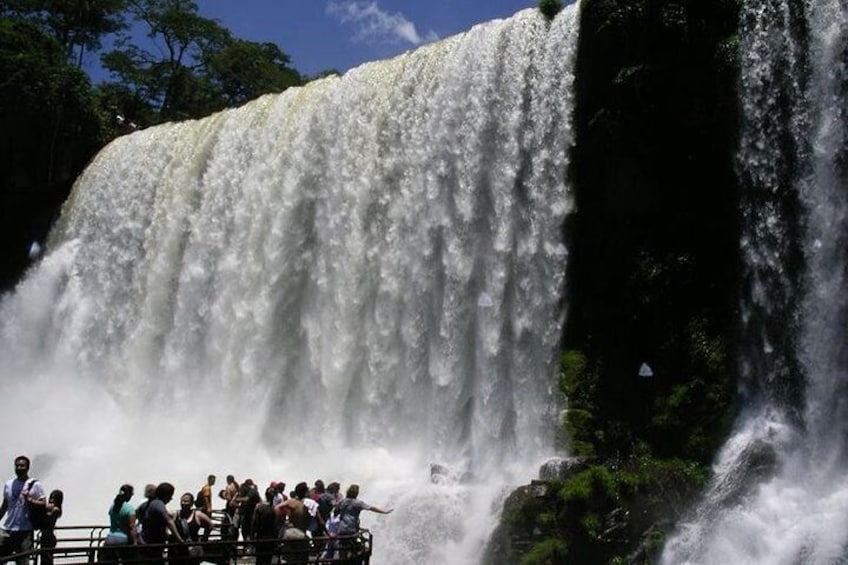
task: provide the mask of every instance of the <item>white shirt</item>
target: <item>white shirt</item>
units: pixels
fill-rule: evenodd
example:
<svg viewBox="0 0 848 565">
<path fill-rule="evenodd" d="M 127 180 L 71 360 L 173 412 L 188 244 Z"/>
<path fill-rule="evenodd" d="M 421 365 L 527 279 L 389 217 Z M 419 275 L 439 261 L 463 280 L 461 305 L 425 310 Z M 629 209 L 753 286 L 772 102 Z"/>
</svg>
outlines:
<svg viewBox="0 0 848 565">
<path fill-rule="evenodd" d="M 307 509 L 311 517 L 316 517 L 318 510 L 318 505 L 316 501 L 311 498 L 307 497 L 302 500 L 304 505 Z"/>
<path fill-rule="evenodd" d="M 7 508 L 3 529 L 10 531 L 29 531 L 33 530 L 26 498 L 27 494 L 31 497 L 36 498 L 43 498 L 45 495 L 42 487 L 39 481 L 30 478 L 24 481 L 16 478 L 6 481 L 4 488 L 4 498 Z M 29 492 L 25 493 L 26 487 L 30 485 Z"/>
</svg>

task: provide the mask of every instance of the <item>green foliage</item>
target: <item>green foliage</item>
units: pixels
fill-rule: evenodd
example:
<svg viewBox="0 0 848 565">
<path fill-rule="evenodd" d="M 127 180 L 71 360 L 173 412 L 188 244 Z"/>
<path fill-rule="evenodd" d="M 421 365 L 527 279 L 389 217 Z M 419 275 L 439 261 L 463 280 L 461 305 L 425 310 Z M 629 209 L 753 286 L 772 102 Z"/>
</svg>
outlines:
<svg viewBox="0 0 848 565">
<path fill-rule="evenodd" d="M 723 39 L 717 44 L 715 55 L 716 61 L 720 69 L 730 70 L 732 72 L 738 69 L 739 62 L 740 44 L 738 35 L 734 35 Z"/>
<path fill-rule="evenodd" d="M 695 462 L 675 459 L 668 460 L 656 459 L 644 452 L 640 456 L 612 465 L 597 465 L 577 474 L 560 485 L 556 495 L 557 502 L 548 503 L 559 509 L 555 524 L 559 529 L 559 535 L 568 538 L 570 550 L 592 562 L 600 562 L 613 558 L 617 545 L 608 536 L 609 531 L 623 527 L 627 533 L 620 537 L 625 539 L 652 526 L 658 518 L 681 514 L 693 496 L 706 484 L 707 471 Z M 658 529 L 649 540 L 652 548 L 659 547 L 664 543 L 664 533 Z M 551 532 L 551 528 L 539 527 L 535 531 Z"/>
<path fill-rule="evenodd" d="M 564 540 L 555 538 L 549 538 L 533 546 L 527 554 L 523 556 L 520 562 L 523 565 L 559 565 L 567 561 L 568 549 L 566 542 Z"/>
<path fill-rule="evenodd" d="M 563 436 L 562 443 L 568 447 L 572 454 L 580 456 L 591 456 L 595 454 L 595 444 L 598 440 L 598 433 L 595 412 L 595 404 L 597 392 L 597 372 L 590 369 L 586 356 L 582 352 L 575 350 L 568 350 L 560 356 L 560 372 L 559 387 L 562 393 L 566 396 L 568 408 L 565 413 L 565 420 L 562 431 Z"/>
<path fill-rule="evenodd" d="M 618 496 L 614 476 L 606 467 L 598 465 L 579 473 L 565 483 L 560 490 L 559 495 L 566 504 L 578 506 L 606 507 L 615 503 Z"/>
<path fill-rule="evenodd" d="M 657 552 L 664 546 L 665 542 L 665 536 L 662 531 L 654 529 L 649 534 L 647 540 L 647 550 L 650 552 Z"/>
<path fill-rule="evenodd" d="M 85 52 L 100 49 L 102 45 L 101 39 L 106 35 L 117 32 L 125 28 L 124 11 L 128 0 L 4 0 L 0 13 L 5 17 L 25 20 L 34 24 L 51 36 L 62 46 L 67 61 L 73 60 L 77 68 L 81 68 Z"/>
<path fill-rule="evenodd" d="M 62 44 L 41 29 L 35 22 L 17 18 L 0 19 L 0 100 L 0 224 L 0 289 L 7 289 L 28 264 L 27 250 L 32 241 L 43 240 L 57 210 L 68 191 L 74 179 L 103 141 L 103 132 L 87 76 L 68 63 Z"/>
<path fill-rule="evenodd" d="M 516 529 L 532 531 L 537 525 L 543 532 L 551 532 L 556 525 L 556 513 L 546 505 L 544 497 L 537 496 L 530 488 L 523 488 L 513 492 L 505 502 L 501 521 Z"/>
<path fill-rule="evenodd" d="M 302 79 L 298 72 L 289 66 L 290 58 L 273 43 L 258 43 L 242 40 L 233 40 L 220 49 L 209 53 L 205 61 L 210 80 L 219 90 L 222 103 L 227 106 L 234 106 L 242 104 L 263 94 L 282 91 L 289 87 L 302 84 Z"/>
<path fill-rule="evenodd" d="M 109 70 L 123 88 L 130 90 L 158 112 L 161 121 L 202 116 L 217 108 L 212 101 L 206 78 L 193 70 L 203 58 L 206 50 L 219 48 L 231 38 L 229 32 L 213 21 L 198 15 L 196 3 L 183 0 L 136 0 L 131 3 L 131 12 L 134 18 L 147 26 L 149 37 L 159 55 L 152 50 L 146 50 L 129 43 L 129 37 L 123 37 L 118 43 L 118 48 L 102 56 L 101 61 L 104 67 Z"/>
<path fill-rule="evenodd" d="M 578 398 L 578 395 L 581 391 L 580 383 L 584 380 L 588 365 L 586 357 L 582 352 L 575 350 L 567 350 L 560 356 L 560 390 L 573 402 L 579 402 L 586 405 L 591 399 L 593 391 L 591 390 L 585 391 L 583 398 Z"/>
<path fill-rule="evenodd" d="M 275 44 L 240 41 L 215 21 L 199 16 L 196 2 L 184 0 L 0 0 L 0 201 L 0 292 L 11 287 L 29 263 L 28 250 L 31 242 L 43 240 L 72 183 L 97 150 L 114 137 L 145 126 L 173 119 L 200 117 L 229 106 L 238 105 L 267 92 L 278 92 L 303 81 L 286 56 Z M 85 52 L 100 49 L 105 36 L 119 34 L 115 49 L 101 58 L 115 81 L 92 87 L 87 76 L 79 69 Z M 149 51 L 133 44 L 125 26 L 132 19 L 145 26 L 154 45 Z"/>
<path fill-rule="evenodd" d="M 538 514 L 536 518 L 536 523 L 544 528 L 545 531 L 553 531 L 557 523 L 557 519 L 555 513 L 550 511 L 545 511 Z"/>
<path fill-rule="evenodd" d="M 580 525 L 588 538 L 592 540 L 597 540 L 600 536 L 602 525 L 603 525 L 600 517 L 596 514 L 592 512 L 587 512 L 579 520 Z"/>
<path fill-rule="evenodd" d="M 145 50 L 129 42 L 128 36 L 123 38 L 116 49 L 101 56 L 103 66 L 110 71 L 123 89 L 153 108 L 156 121 L 202 117 L 216 111 L 241 104 L 266 93 L 277 92 L 303 83 L 299 73 L 289 66 L 290 58 L 272 43 L 257 43 L 238 39 L 215 21 L 199 15 L 196 3 L 184 0 L 134 0 L 131 4 L 131 11 L 135 19 L 147 26 L 148 36 L 155 45 L 155 49 Z"/>
<path fill-rule="evenodd" d="M 553 19 L 563 8 L 562 0 L 539 0 L 538 7 L 539 11 L 549 20 Z"/>
<path fill-rule="evenodd" d="M 686 354 L 688 370 L 691 376 L 689 380 L 673 384 L 655 398 L 653 412 L 649 427 L 649 435 L 662 439 L 656 441 L 658 451 L 663 454 L 677 454 L 702 461 L 708 461 L 725 436 L 732 420 L 734 405 L 729 366 L 724 339 L 710 332 L 706 317 L 697 317 L 690 322 L 675 343 L 678 348 Z"/>
<path fill-rule="evenodd" d="M 575 409 L 567 409 L 565 416 L 565 422 L 563 428 L 565 437 L 562 442 L 567 445 L 573 455 L 584 457 L 590 457 L 595 455 L 595 442 L 598 438 L 596 434 L 594 417 L 591 413 L 585 410 Z"/>
</svg>

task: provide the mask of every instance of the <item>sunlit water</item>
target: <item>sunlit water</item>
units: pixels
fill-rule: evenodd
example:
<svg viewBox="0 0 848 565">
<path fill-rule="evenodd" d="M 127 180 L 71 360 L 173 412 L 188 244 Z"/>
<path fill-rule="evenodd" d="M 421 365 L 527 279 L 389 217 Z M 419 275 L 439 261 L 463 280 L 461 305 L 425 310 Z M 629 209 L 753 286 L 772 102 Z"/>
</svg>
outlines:
<svg viewBox="0 0 848 565">
<path fill-rule="evenodd" d="M 565 310 L 562 300 L 567 253 L 561 226 L 572 205 L 565 177 L 570 144 L 576 9 L 571 7 L 550 24 L 532 9 L 384 62 L 373 64 L 198 121 L 163 125 L 120 138 L 102 151 L 79 179 L 48 242 L 45 257 L 0 305 L 0 373 L 6 433 L 0 449 L 0 464 L 23 452 L 33 457 L 33 475 L 66 492 L 65 523 L 101 523 L 119 484 L 172 481 L 179 492 L 196 492 L 209 473 L 255 479 L 262 487 L 272 480 L 360 482 L 364 501 L 396 509 L 389 517 L 365 513 L 362 524 L 375 530 L 376 563 L 475 563 L 510 487 L 534 478 L 541 461 L 552 455 L 552 432 L 559 408 L 555 394 L 556 356 Z M 430 481 L 432 463 L 446 466 L 459 480 Z"/>
<path fill-rule="evenodd" d="M 744 227 L 742 250 L 746 263 L 747 296 L 742 308 L 746 334 L 742 371 L 746 409 L 734 435 L 717 459 L 715 480 L 695 513 L 669 543 L 663 562 L 670 564 L 835 564 L 848 562 L 848 389 L 848 360 L 846 356 L 848 213 L 848 169 L 846 97 L 848 93 L 848 13 L 844 2 L 823 0 L 760 2 L 749 0 L 743 8 L 741 37 L 743 126 L 739 158 L 741 178 L 748 192 L 743 198 Z M 797 203 L 800 214 L 792 214 L 792 202 Z"/>
</svg>

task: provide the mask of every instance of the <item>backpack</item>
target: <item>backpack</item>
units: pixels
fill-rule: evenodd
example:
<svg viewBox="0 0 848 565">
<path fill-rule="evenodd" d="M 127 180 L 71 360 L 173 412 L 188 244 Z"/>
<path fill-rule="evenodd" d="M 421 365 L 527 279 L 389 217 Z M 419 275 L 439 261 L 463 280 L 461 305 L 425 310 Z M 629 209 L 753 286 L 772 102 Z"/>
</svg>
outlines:
<svg viewBox="0 0 848 565">
<path fill-rule="evenodd" d="M 205 506 L 205 497 L 203 493 L 203 488 L 198 491 L 195 497 L 194 504 L 195 508 L 199 509 L 203 509 Z"/>
<path fill-rule="evenodd" d="M 27 501 L 27 505 L 29 513 L 30 521 L 34 530 L 41 530 L 47 526 L 48 520 L 46 505 L 34 504 Z M 26 486 L 27 493 L 31 489 L 33 485 L 37 480 L 35 479 L 30 479 Z"/>
</svg>

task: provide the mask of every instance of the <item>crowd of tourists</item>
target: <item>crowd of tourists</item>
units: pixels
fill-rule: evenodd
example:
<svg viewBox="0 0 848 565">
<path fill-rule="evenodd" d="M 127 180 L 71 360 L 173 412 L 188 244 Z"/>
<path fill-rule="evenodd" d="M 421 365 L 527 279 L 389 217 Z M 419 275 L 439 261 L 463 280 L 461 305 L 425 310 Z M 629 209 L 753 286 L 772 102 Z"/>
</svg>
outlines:
<svg viewBox="0 0 848 565">
<path fill-rule="evenodd" d="M 351 484 L 342 496 L 339 482 L 324 483 L 320 478 L 310 486 L 302 481 L 287 493 L 284 481 L 271 482 L 260 495 L 260 488 L 251 478 L 238 483 L 233 475 L 226 476 L 226 485 L 216 493 L 224 509 L 214 510 L 216 476 L 210 474 L 196 495 L 188 491 L 179 497 L 179 510 L 171 511 L 166 507 L 175 495 L 175 486 L 168 482 L 145 485 L 143 502 L 135 506 L 132 501 L 136 491 L 131 484 L 122 484 L 108 508 L 109 530 L 98 552 L 98 562 L 160 561 L 167 546 L 169 556 L 201 562 L 203 546 L 197 542 L 207 542 L 214 529 L 219 529 L 220 540 L 244 542 L 255 553 L 257 565 L 269 565 L 281 544 L 295 546 L 320 538 L 322 552 L 329 557 L 337 556 L 345 547 L 336 541 L 358 534 L 360 527 L 359 515 L 364 510 L 387 515 L 392 509 L 370 505 L 359 499 L 359 485 Z M 40 546 L 44 549 L 56 548 L 55 524 L 61 516 L 64 496 L 61 490 L 53 490 L 47 496 L 39 480 L 29 477 L 30 460 L 23 455 L 14 460 L 15 477 L 5 483 L 0 514 L 0 563 L 7 561 L 9 556 L 33 550 L 34 531 L 40 531 Z M 47 565 L 53 565 L 51 552 L 43 552 L 42 560 Z M 26 557 L 20 557 L 18 565 L 26 565 Z"/>
</svg>

